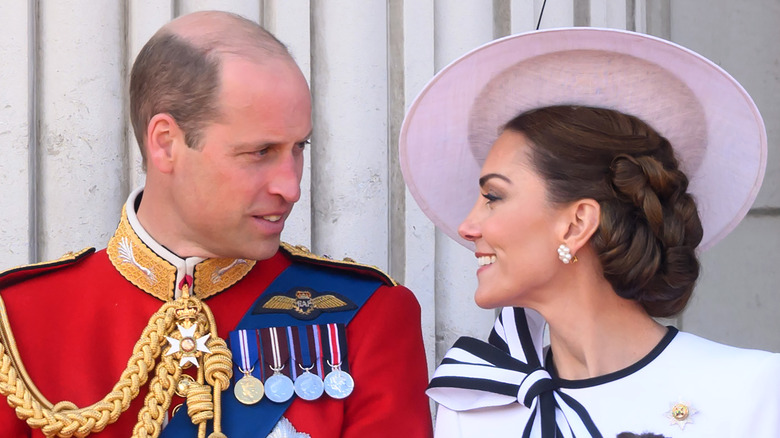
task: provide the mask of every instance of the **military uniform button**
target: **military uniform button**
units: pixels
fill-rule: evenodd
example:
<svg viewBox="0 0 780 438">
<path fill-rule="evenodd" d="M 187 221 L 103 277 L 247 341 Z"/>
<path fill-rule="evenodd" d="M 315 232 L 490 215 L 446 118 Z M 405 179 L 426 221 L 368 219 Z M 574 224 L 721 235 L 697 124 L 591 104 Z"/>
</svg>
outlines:
<svg viewBox="0 0 780 438">
<path fill-rule="evenodd" d="M 185 398 L 191 384 L 195 383 L 194 379 L 188 374 L 183 374 L 180 378 L 176 386 L 175 393 L 181 397 Z"/>
</svg>

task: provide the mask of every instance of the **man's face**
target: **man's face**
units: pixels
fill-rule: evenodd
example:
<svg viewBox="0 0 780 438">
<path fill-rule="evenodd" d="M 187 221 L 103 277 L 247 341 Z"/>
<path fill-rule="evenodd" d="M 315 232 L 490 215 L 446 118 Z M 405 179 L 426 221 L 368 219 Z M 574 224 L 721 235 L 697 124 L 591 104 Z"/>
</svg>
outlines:
<svg viewBox="0 0 780 438">
<path fill-rule="evenodd" d="M 173 207 L 181 225 L 179 239 L 188 253 L 180 256 L 226 257 L 259 260 L 269 258 L 277 251 L 284 223 L 300 194 L 304 148 L 311 133 L 311 101 L 308 86 L 299 69 L 291 60 L 269 60 L 263 64 L 227 55 L 222 62 L 222 84 L 219 96 L 220 118 L 203 129 L 201 147 L 195 150 L 179 143 L 175 148 L 173 179 Z"/>
</svg>

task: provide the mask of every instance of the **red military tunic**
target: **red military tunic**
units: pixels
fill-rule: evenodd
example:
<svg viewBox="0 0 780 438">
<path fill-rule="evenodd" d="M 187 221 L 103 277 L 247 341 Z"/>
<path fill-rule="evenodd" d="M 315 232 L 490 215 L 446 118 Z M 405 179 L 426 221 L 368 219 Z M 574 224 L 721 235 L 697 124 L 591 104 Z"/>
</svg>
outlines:
<svg viewBox="0 0 780 438">
<path fill-rule="evenodd" d="M 173 278 L 181 272 L 155 270 L 160 255 L 143 244 L 165 253 L 140 227 L 131 211 L 133 226 L 127 225 L 125 216 L 107 250 L 85 253 L 50 265 L 12 270 L 0 277 L 0 292 L 21 360 L 31 380 L 51 403 L 67 400 L 83 408 L 102 399 L 113 387 L 126 367 L 134 346 L 150 318 L 173 293 Z M 432 435 L 428 401 L 424 393 L 427 383 L 427 372 L 420 328 L 420 308 L 412 293 L 404 287 L 385 284 L 373 294 L 347 326 L 348 359 L 355 382 L 354 392 L 343 401 L 324 396 L 315 401 L 296 399 L 284 414 L 297 432 L 309 434 L 313 438 L 346 437 L 428 437 Z M 224 340 L 256 299 L 277 276 L 292 263 L 305 263 L 291 247 L 284 247 L 270 259 L 255 263 L 191 259 L 186 263 L 194 276 L 193 294 L 202 298 L 214 313 L 219 335 Z M 101 437 L 130 437 L 138 415 L 147 391 L 148 381 L 120 419 L 94 435 Z M 4 402 L 0 409 L 0 438 L 44 437 L 40 429 L 31 429 Z M 224 271 L 228 286 L 221 290 L 204 280 Z M 117 252 L 123 241 L 126 243 L 135 241 L 133 257 Z M 144 277 L 152 278 L 166 287 L 144 287 Z M 351 269 L 375 276 L 380 274 L 355 265 Z M 182 399 L 174 395 L 171 407 L 181 403 Z M 328 264 L 327 260 L 319 259 L 315 263 Z M 145 276 L 142 267 L 153 274 Z M 0 375 L 0 389 L 4 383 Z"/>
</svg>

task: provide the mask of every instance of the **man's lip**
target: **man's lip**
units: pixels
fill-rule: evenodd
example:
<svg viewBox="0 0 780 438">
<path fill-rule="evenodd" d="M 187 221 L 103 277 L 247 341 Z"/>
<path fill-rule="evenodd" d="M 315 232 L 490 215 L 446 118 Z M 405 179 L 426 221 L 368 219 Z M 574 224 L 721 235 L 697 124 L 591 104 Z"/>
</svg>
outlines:
<svg viewBox="0 0 780 438">
<path fill-rule="evenodd" d="M 283 210 L 285 211 L 275 212 L 269 212 L 254 214 L 251 215 L 254 217 L 260 218 L 267 217 L 278 216 L 282 218 L 286 218 L 290 213 L 292 211 L 288 210 Z"/>
<path fill-rule="evenodd" d="M 260 221 L 269 225 L 274 226 L 283 226 L 285 223 L 287 218 L 290 213 L 289 211 L 278 213 L 267 213 L 255 215 L 252 216 L 255 220 Z M 278 217 L 275 221 L 269 218 Z"/>
</svg>

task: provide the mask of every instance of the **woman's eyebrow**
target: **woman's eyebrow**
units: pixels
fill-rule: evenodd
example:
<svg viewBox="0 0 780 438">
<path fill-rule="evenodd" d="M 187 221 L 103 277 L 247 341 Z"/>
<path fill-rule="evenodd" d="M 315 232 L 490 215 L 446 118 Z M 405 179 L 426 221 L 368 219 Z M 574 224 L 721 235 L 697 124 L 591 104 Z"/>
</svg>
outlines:
<svg viewBox="0 0 780 438">
<path fill-rule="evenodd" d="M 493 178 L 497 178 L 502 180 L 510 184 L 511 184 L 511 180 L 505 176 L 500 174 L 494 173 L 490 173 L 480 177 L 479 182 L 480 187 L 483 187 L 487 182 L 489 180 Z"/>
</svg>

